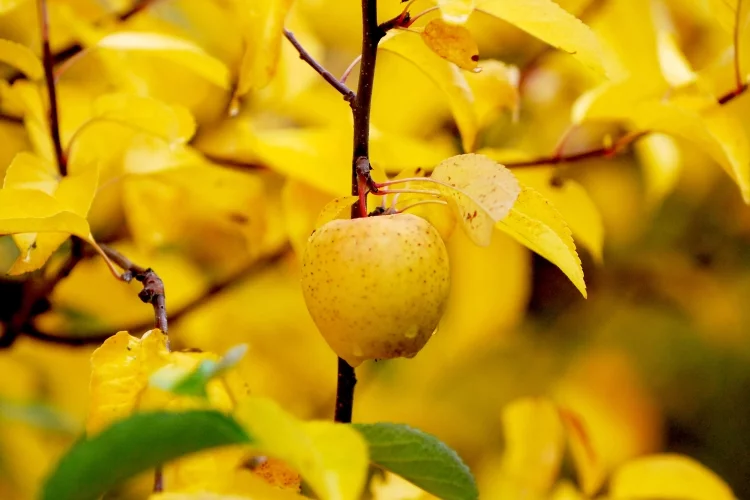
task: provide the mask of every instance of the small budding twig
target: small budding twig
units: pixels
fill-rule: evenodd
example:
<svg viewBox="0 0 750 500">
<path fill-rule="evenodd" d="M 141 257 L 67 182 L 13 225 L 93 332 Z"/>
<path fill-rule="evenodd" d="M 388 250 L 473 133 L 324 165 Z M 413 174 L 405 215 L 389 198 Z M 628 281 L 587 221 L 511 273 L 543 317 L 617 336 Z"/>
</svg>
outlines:
<svg viewBox="0 0 750 500">
<path fill-rule="evenodd" d="M 300 58 L 304 61 L 319 74 L 334 88 L 343 96 L 345 101 L 349 102 L 352 107 L 356 97 L 353 91 L 346 86 L 342 81 L 340 81 L 313 58 L 288 29 L 284 29 L 284 34 L 287 39 L 294 47 L 298 51 Z"/>
<path fill-rule="evenodd" d="M 145 303 L 153 305 L 155 318 L 154 325 L 166 335 L 168 332 L 168 324 L 166 308 L 165 293 L 163 282 L 153 269 L 139 266 L 117 251 L 105 245 L 100 245 L 107 257 L 125 271 L 121 276 L 122 280 L 129 283 L 133 279 L 142 283 L 143 288 L 139 293 L 139 298 Z"/>
</svg>

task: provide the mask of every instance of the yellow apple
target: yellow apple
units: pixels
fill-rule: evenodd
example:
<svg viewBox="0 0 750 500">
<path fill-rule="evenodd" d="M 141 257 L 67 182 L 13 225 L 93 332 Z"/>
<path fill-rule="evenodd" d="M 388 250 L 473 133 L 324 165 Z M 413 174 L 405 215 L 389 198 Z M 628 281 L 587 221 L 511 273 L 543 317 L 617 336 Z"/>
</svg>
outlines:
<svg viewBox="0 0 750 500">
<path fill-rule="evenodd" d="M 449 267 L 447 251 L 438 231 L 426 220 L 411 214 L 395 214 L 348 220 L 334 220 L 324 225 L 313 233 L 308 241 L 302 264 L 302 288 L 307 307 L 316 325 L 331 348 L 353 367 L 369 359 L 387 359 L 399 357 L 412 357 L 420 351 L 435 331 L 442 315 L 449 291 Z"/>
</svg>

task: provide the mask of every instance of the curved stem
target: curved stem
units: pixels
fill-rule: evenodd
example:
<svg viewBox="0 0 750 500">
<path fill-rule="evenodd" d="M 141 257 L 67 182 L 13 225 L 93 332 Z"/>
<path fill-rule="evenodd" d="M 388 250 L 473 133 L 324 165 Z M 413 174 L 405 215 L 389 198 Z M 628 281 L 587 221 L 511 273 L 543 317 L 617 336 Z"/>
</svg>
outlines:
<svg viewBox="0 0 750 500">
<path fill-rule="evenodd" d="M 380 190 L 376 193 L 372 194 L 379 196 L 384 196 L 392 194 L 419 194 L 433 196 L 443 196 L 439 191 L 426 190 L 410 189 L 390 189 L 388 190 Z"/>
<path fill-rule="evenodd" d="M 433 200 L 429 199 L 427 200 L 423 200 L 417 201 L 407 206 L 396 210 L 400 213 L 402 213 L 417 206 L 428 204 L 448 205 L 448 203 L 443 200 Z"/>
<path fill-rule="evenodd" d="M 439 9 L 438 5 L 433 7 L 429 8 L 417 14 L 412 18 L 410 20 L 407 26 L 405 27 L 408 27 L 415 23 L 418 19 L 429 13 L 433 12 Z"/>
<path fill-rule="evenodd" d="M 345 83 L 348 78 L 353 70 L 356 66 L 356 65 L 360 63 L 361 59 L 361 55 L 358 55 L 346 69 L 343 74 L 340 80 L 341 83 Z"/>
</svg>

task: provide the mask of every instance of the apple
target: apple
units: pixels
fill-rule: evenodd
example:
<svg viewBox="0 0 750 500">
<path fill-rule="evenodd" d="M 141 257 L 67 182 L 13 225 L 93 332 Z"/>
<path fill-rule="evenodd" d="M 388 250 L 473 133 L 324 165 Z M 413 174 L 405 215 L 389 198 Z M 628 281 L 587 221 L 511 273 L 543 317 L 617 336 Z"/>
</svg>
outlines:
<svg viewBox="0 0 750 500">
<path fill-rule="evenodd" d="M 449 290 L 449 265 L 447 251 L 438 231 L 426 220 L 411 214 L 400 213 L 347 220 L 333 220 L 316 230 L 309 238 L 302 264 L 302 288 L 306 304 L 312 318 L 329 346 L 353 367 L 366 360 L 416 356 L 435 331 L 444 310 Z"/>
</svg>

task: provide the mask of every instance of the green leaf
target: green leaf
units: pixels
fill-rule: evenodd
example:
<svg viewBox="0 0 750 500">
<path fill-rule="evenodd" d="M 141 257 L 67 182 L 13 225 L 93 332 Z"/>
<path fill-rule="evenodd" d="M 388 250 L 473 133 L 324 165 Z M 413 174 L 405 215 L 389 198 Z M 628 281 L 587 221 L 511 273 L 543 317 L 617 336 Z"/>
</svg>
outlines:
<svg viewBox="0 0 750 500">
<path fill-rule="evenodd" d="M 218 361 L 207 359 L 200 362 L 196 368 L 191 371 L 184 370 L 168 364 L 155 372 L 150 378 L 150 384 L 175 394 L 207 398 L 206 384 L 211 380 L 237 364 L 247 352 L 248 344 L 241 344 L 229 349 L 222 359 Z"/>
<path fill-rule="evenodd" d="M 215 411 L 191 411 L 182 413 L 168 412 L 152 412 L 135 414 L 110 426 L 100 433 L 77 442 L 60 461 L 50 477 L 46 481 L 42 491 L 41 500 L 95 500 L 110 489 L 132 476 L 184 455 L 211 448 L 235 444 L 249 444 L 253 441 L 248 435 L 232 418 Z"/>
<path fill-rule="evenodd" d="M 435 437 L 403 424 L 378 423 L 374 424 L 352 424 L 363 435 L 369 444 L 371 462 L 402 477 L 427 492 L 444 500 L 473 500 L 478 498 L 479 493 L 474 479 L 469 469 L 455 452 Z"/>
</svg>

